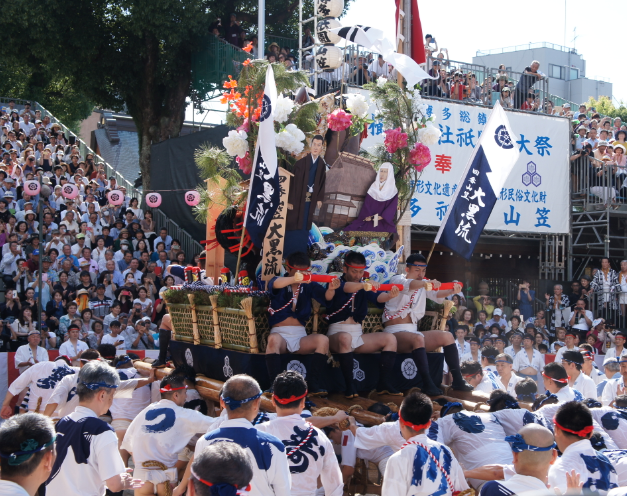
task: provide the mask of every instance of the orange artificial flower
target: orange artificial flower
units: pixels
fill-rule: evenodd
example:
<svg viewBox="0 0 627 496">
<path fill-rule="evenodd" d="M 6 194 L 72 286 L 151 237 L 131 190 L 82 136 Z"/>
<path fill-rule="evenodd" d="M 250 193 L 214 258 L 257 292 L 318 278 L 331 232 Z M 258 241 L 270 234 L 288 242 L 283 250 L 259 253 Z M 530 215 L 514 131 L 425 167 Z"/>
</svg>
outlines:
<svg viewBox="0 0 627 496">
<path fill-rule="evenodd" d="M 229 80 L 224 82 L 223 87 L 223 88 L 228 89 L 233 88 L 237 88 L 237 81 L 232 79 L 232 76 L 230 75 L 228 76 Z"/>
<path fill-rule="evenodd" d="M 247 96 L 248 96 L 250 92 L 253 88 L 251 85 L 247 85 L 245 89 L 245 93 L 243 93 Z"/>
<path fill-rule="evenodd" d="M 247 66 L 251 64 L 251 60 L 250 59 L 246 59 L 243 63 L 243 66 Z"/>
<path fill-rule="evenodd" d="M 253 47 L 253 46 L 252 42 L 249 42 L 247 46 L 243 48 L 244 51 L 250 53 L 252 51 Z M 246 63 L 245 65 L 247 65 Z"/>
</svg>

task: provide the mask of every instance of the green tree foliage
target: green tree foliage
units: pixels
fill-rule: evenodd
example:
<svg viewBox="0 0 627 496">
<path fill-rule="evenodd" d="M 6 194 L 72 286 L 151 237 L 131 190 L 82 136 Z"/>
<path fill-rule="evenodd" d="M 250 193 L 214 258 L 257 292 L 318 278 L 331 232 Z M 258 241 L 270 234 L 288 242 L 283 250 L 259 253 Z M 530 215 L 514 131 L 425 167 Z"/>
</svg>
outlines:
<svg viewBox="0 0 627 496">
<path fill-rule="evenodd" d="M 590 97 L 586 105 L 588 108 L 593 107 L 595 108 L 597 112 L 603 116 L 616 117 L 620 117 L 622 121 L 627 121 L 627 106 L 626 108 L 621 100 L 619 107 L 617 108 L 609 97 L 605 96 L 601 96 L 599 100 L 595 100 L 594 98 Z"/>
</svg>

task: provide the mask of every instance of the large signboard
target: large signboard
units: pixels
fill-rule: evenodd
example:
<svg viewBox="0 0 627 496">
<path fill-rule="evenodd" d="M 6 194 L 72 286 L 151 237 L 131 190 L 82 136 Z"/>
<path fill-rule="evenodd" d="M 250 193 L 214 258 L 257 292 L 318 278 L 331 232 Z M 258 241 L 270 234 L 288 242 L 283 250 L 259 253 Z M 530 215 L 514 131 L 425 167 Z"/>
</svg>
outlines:
<svg viewBox="0 0 627 496">
<path fill-rule="evenodd" d="M 517 139 L 515 146 L 519 147 L 520 157 L 499 195 L 496 204 L 485 229 L 518 232 L 549 233 L 569 233 L 569 123 L 567 119 L 538 114 L 508 112 L 507 116 Z M 428 105 L 428 114 L 436 116 L 435 124 L 441 129 L 442 135 L 439 143 L 431 147 L 432 162 L 424 171 L 416 186 L 416 192 L 411 201 L 412 224 L 439 226 L 446 213 L 468 161 L 474 151 L 491 109 L 460 104 L 452 102 L 423 99 Z M 384 141 L 384 127 L 382 121 L 376 121 L 369 126 L 368 136 L 362 143 L 362 148 L 368 149 Z M 371 102 L 370 110 L 372 117 L 377 115 L 376 105 Z M 350 90 L 369 94 L 367 90 L 352 89 Z"/>
</svg>

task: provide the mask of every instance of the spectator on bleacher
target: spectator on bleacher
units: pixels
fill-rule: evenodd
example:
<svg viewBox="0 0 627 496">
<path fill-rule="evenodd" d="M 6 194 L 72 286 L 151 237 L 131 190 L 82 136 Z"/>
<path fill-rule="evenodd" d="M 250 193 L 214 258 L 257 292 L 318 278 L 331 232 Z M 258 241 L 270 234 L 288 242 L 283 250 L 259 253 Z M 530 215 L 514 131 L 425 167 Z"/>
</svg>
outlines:
<svg viewBox="0 0 627 496">
<path fill-rule="evenodd" d="M 548 327 L 549 334 L 552 338 L 554 336 L 556 327 L 562 327 L 566 325 L 570 309 L 570 302 L 567 295 L 563 293 L 563 286 L 557 283 L 553 288 L 553 295 L 546 293 L 545 296 L 547 311 L 550 312 L 550 324 Z"/>
<path fill-rule="evenodd" d="M 501 90 L 500 95 L 500 102 L 502 107 L 505 108 L 513 108 L 513 100 L 511 97 L 511 93 L 509 87 L 506 86 Z"/>
<path fill-rule="evenodd" d="M 536 59 L 528 67 L 526 67 L 521 75 L 514 94 L 515 108 L 521 109 L 526 99 L 530 89 L 532 89 L 535 83 L 544 77 L 538 72 L 540 64 Z"/>
<path fill-rule="evenodd" d="M 371 78 L 369 73 L 367 64 L 364 57 L 359 57 L 357 64 L 350 76 L 355 85 L 362 86 L 369 82 Z"/>
<path fill-rule="evenodd" d="M 601 270 L 597 271 L 590 285 L 592 290 L 596 293 L 597 315 L 603 318 L 607 321 L 611 320 L 610 314 L 617 309 L 616 293 L 621 290 L 617 271 L 611 268 L 609 258 L 605 257 L 601 259 Z"/>
<path fill-rule="evenodd" d="M 368 68 L 370 72 L 375 80 L 381 77 L 389 78 L 389 67 L 387 63 L 383 59 L 383 55 L 379 54 L 377 59 L 372 62 Z"/>
</svg>

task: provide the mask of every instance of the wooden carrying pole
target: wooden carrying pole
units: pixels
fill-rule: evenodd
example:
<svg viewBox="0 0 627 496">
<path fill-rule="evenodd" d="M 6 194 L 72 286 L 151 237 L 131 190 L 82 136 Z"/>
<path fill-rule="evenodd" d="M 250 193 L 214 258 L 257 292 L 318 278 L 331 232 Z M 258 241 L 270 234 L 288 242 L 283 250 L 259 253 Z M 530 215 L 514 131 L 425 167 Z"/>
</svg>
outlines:
<svg viewBox="0 0 627 496">
<path fill-rule="evenodd" d="M 192 321 L 193 341 L 194 345 L 200 345 L 200 334 L 199 334 L 197 318 L 196 307 L 193 294 L 187 294 L 190 303 L 192 316 Z"/>
<path fill-rule="evenodd" d="M 212 315 L 214 326 L 214 347 L 219 350 L 222 346 L 221 332 L 219 325 L 218 304 L 217 305 L 218 299 L 218 295 L 212 295 L 209 297 L 212 307 Z"/>
</svg>

